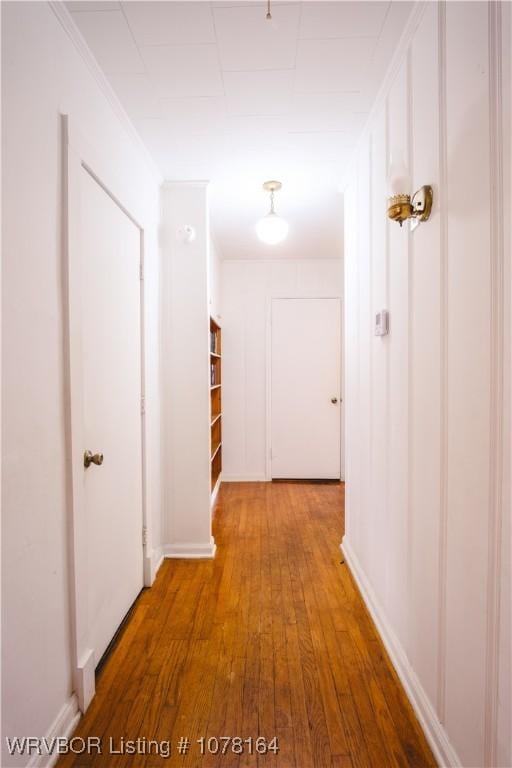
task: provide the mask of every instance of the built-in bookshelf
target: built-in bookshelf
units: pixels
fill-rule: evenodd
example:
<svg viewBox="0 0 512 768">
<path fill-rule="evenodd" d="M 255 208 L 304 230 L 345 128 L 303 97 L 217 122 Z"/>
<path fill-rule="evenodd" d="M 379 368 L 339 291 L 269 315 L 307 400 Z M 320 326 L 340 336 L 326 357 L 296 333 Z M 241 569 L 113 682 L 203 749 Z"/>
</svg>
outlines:
<svg viewBox="0 0 512 768">
<path fill-rule="evenodd" d="M 221 365 L 222 359 L 221 328 L 215 320 L 211 317 L 210 322 L 210 399 L 211 403 L 210 412 L 210 450 L 211 472 L 211 486 L 212 502 L 214 501 L 220 484 L 222 467 L 222 369 Z"/>
</svg>

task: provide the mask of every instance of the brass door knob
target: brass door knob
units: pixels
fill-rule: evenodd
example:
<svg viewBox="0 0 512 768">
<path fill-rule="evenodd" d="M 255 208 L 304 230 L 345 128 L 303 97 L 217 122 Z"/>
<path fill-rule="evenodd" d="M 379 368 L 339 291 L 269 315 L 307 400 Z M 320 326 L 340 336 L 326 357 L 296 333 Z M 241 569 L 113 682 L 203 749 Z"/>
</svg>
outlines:
<svg viewBox="0 0 512 768">
<path fill-rule="evenodd" d="M 84 451 L 84 467 L 87 468 L 92 464 L 99 466 L 103 463 L 104 458 L 102 453 L 98 453 L 94 454 L 89 450 Z"/>
<path fill-rule="evenodd" d="M 335 404 L 339 401 L 338 400 L 336 397 L 332 397 L 331 399 L 331 403 L 334 404 Z"/>
</svg>

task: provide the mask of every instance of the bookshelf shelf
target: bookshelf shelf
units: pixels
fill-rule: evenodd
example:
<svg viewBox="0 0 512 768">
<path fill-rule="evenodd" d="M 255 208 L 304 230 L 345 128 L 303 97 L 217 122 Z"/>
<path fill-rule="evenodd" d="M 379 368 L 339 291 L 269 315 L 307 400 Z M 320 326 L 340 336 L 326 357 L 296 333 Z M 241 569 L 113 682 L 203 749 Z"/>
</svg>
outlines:
<svg viewBox="0 0 512 768">
<path fill-rule="evenodd" d="M 221 328 L 214 319 L 210 317 L 210 437 L 210 452 L 211 478 L 210 476 L 212 505 L 214 504 L 217 492 L 221 482 L 222 462 L 222 370 L 221 366 L 222 348 Z"/>
<path fill-rule="evenodd" d="M 213 453 L 212 451 L 211 461 L 213 462 L 217 454 L 221 448 L 222 444 L 220 442 L 214 447 L 213 448 Z"/>
</svg>

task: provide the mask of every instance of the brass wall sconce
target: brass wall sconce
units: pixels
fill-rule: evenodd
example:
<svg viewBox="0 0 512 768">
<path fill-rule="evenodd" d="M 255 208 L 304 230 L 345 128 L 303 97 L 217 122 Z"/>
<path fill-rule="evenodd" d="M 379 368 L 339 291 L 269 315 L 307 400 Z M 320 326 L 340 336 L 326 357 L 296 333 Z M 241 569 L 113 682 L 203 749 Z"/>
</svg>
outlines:
<svg viewBox="0 0 512 768">
<path fill-rule="evenodd" d="M 412 219 L 415 227 L 419 222 L 427 221 L 431 214 L 433 199 L 433 191 L 431 185 L 425 185 L 415 192 L 411 199 L 410 195 L 404 194 L 398 194 L 393 196 L 388 199 L 387 216 L 394 221 L 398 221 L 401 227 L 405 220 Z"/>
</svg>

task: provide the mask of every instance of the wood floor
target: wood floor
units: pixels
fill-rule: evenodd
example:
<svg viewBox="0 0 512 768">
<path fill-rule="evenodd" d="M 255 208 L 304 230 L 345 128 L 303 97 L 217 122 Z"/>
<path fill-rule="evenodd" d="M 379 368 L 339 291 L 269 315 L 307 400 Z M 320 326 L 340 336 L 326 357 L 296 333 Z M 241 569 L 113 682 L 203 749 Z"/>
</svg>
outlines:
<svg viewBox="0 0 512 768">
<path fill-rule="evenodd" d="M 344 485 L 335 484 L 271 483 L 236 483 L 222 486 L 215 518 L 216 558 L 212 561 L 164 561 L 153 588 L 142 593 L 129 622 L 97 679 L 97 694 L 75 735 L 102 737 L 103 753 L 60 758 L 59 766 L 133 766 L 137 768 L 183 765 L 205 768 L 213 766 L 279 766 L 283 768 L 371 768 L 436 766 L 435 762 L 345 564 L 341 564 L 339 545 L 342 536 Z M 247 743 L 243 755 L 233 753 L 231 741 L 225 754 L 201 754 L 197 739 L 224 736 L 278 738 L 279 753 L 251 754 Z M 122 739 L 141 739 L 139 748 L 152 754 L 108 754 L 110 737 L 116 751 L 121 751 Z M 157 748 L 148 746 L 148 739 L 172 743 L 170 758 L 155 754 Z M 187 754 L 178 756 L 176 751 L 181 736 L 192 741 Z"/>
</svg>

